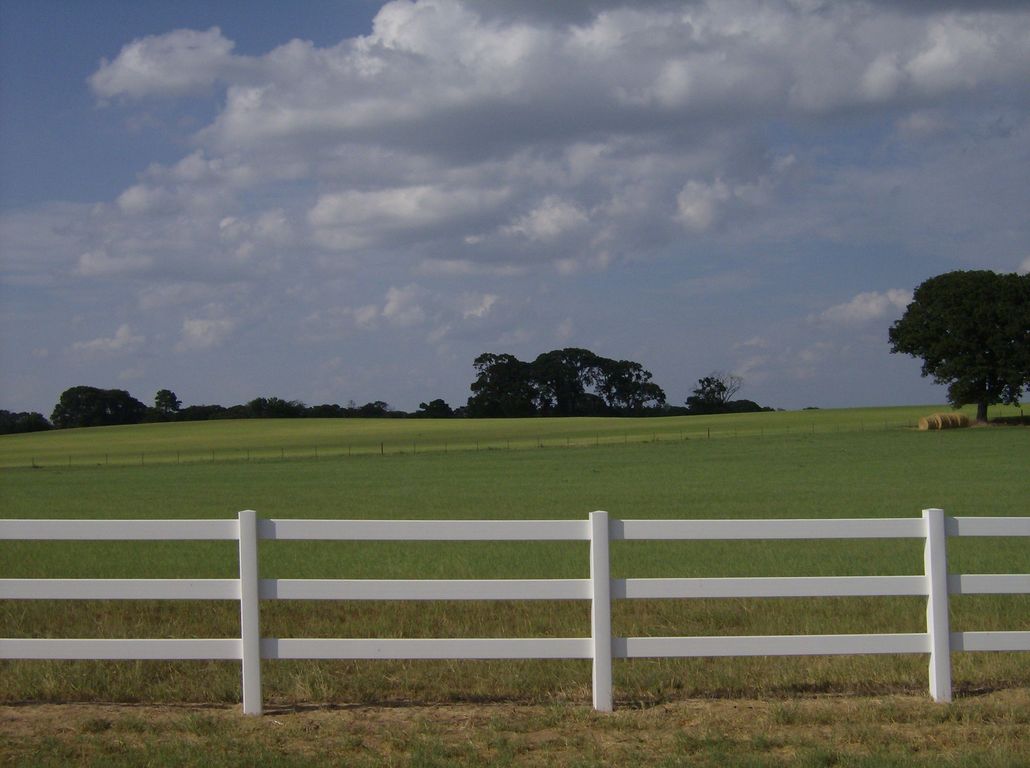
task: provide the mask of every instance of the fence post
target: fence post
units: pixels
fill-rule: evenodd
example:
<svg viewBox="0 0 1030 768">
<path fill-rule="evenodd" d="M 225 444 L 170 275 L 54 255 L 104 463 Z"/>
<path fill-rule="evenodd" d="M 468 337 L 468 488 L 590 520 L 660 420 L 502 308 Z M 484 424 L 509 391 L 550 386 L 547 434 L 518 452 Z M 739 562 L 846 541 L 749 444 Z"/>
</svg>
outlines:
<svg viewBox="0 0 1030 768">
<path fill-rule="evenodd" d="M 926 540 L 924 552 L 924 564 L 928 590 L 927 615 L 927 629 L 930 647 L 929 676 L 929 692 L 935 702 L 948 702 L 952 700 L 949 615 L 945 518 L 943 509 L 923 509 L 923 517 L 926 522 Z"/>
<path fill-rule="evenodd" d="M 610 575 L 609 536 L 608 512 L 596 511 L 590 514 L 590 576 L 592 589 L 591 622 L 593 653 L 593 672 L 592 685 L 594 710 L 610 713 L 613 709 Z"/>
<path fill-rule="evenodd" d="M 244 714 L 260 715 L 262 710 L 259 602 L 257 514 L 254 510 L 239 511 L 239 545 L 241 632 L 242 702 Z"/>
</svg>

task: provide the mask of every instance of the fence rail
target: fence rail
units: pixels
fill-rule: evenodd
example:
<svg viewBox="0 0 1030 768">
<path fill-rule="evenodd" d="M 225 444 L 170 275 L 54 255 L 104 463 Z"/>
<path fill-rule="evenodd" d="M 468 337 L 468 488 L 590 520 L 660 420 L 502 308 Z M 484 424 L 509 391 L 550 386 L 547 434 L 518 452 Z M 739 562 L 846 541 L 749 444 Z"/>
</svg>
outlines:
<svg viewBox="0 0 1030 768">
<path fill-rule="evenodd" d="M 0 639 L 0 659 L 113 659 L 240 660 L 244 713 L 262 713 L 261 662 L 266 659 L 590 659 L 593 663 L 593 707 L 608 712 L 613 705 L 612 659 L 679 657 L 836 655 L 861 654 L 929 654 L 929 693 L 936 701 L 951 701 L 950 652 L 1030 651 L 1030 631 L 951 632 L 948 623 L 948 595 L 983 594 L 1030 594 L 1030 574 L 947 574 L 946 538 L 962 536 L 1030 536 L 1030 517 L 1002 518 L 946 517 L 941 509 L 927 509 L 920 518 L 752 520 L 610 520 L 606 512 L 592 512 L 588 520 L 477 521 L 259 520 L 253 510 L 240 511 L 236 520 L 0 520 L 0 539 L 66 540 L 236 540 L 239 544 L 239 579 L 0 579 L 0 599 L 90 599 L 239 600 L 242 630 L 239 639 Z M 543 541 L 590 541 L 590 579 L 385 580 L 339 579 L 258 579 L 258 542 L 262 540 Z M 259 602 L 278 599 L 301 600 L 590 600 L 591 636 L 577 638 L 305 639 L 260 638 Z M 927 597 L 927 630 L 919 633 L 701 637 L 612 637 L 611 602 L 617 599 L 898 596 Z M 892 576 L 612 579 L 609 574 L 611 540 L 684 540 L 825 539 L 916 538 L 925 540 L 923 574 Z"/>
</svg>

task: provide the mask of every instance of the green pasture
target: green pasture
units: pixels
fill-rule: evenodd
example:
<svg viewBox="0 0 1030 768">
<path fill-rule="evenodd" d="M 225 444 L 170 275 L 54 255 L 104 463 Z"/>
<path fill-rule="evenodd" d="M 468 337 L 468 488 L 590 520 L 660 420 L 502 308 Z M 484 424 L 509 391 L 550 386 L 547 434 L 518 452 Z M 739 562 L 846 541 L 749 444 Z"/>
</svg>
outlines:
<svg viewBox="0 0 1030 768">
<path fill-rule="evenodd" d="M 1030 430 L 995 426 L 924 434 L 910 428 L 924 408 L 763 414 L 735 417 L 629 420 L 215 422 L 72 431 L 4 440 L 0 474 L 0 515 L 23 518 L 219 518 L 250 507 L 264 517 L 410 518 L 582 518 L 597 508 L 622 518 L 916 517 L 924 507 L 942 507 L 950 515 L 1026 515 L 1030 510 Z M 581 662 L 268 662 L 263 674 L 268 701 L 589 701 L 589 665 Z M 416 543 L 264 542 L 261 551 L 262 576 L 290 578 L 582 578 L 588 575 L 586 543 Z M 794 692 L 926 692 L 926 660 L 912 655 L 835 658 L 638 660 L 615 665 L 618 701 L 661 701 L 696 695 L 788 695 Z M 577 602 L 459 603 L 283 602 L 262 604 L 262 633 L 277 637 L 583 636 L 589 633 L 588 605 Z M 619 601 L 613 612 L 616 635 L 919 632 L 925 627 L 925 601 L 917 598 Z M 918 539 L 808 542 L 620 542 L 613 545 L 613 577 L 921 573 L 923 547 Z M 6 662 L 0 665 L 0 700 L 239 701 L 239 664 L 215 662 Z M 0 637 L 218 637 L 238 634 L 238 606 L 228 602 L 96 602 L 0 601 Z M 0 577 L 234 577 L 237 565 L 233 542 L 0 542 Z M 973 539 L 949 542 L 951 571 L 1030 573 L 1030 541 L 1026 540 Z M 952 605 L 952 628 L 1030 630 L 1030 596 L 956 598 Z M 957 691 L 1030 685 L 1030 664 L 1019 654 L 955 655 Z M 86 461 L 87 455 L 124 454 L 145 446 L 166 456 L 189 453 L 192 443 L 197 460 Z M 231 457 L 203 460 L 203 449 L 216 440 Z M 328 451 L 332 429 L 352 450 Z M 322 444 L 318 457 L 303 455 L 303 445 Z M 400 447 L 417 429 L 415 450 Z M 273 454 L 277 442 L 286 447 L 286 460 Z M 56 458 L 75 449 L 71 463 Z"/>
<path fill-rule="evenodd" d="M 645 442 L 855 431 L 884 431 L 914 428 L 920 416 L 950 409 L 945 406 L 912 406 L 888 408 L 846 409 L 682 417 L 646 418 L 423 419 L 317 419 L 225 420 L 65 430 L 0 437 L 0 468 L 165 463 L 223 463 L 228 461 L 315 460 L 342 456 L 567 447 L 594 447 Z M 994 407 L 991 417 L 1020 415 L 1018 407 Z M 968 407 L 965 411 L 971 417 L 976 411 Z"/>
</svg>

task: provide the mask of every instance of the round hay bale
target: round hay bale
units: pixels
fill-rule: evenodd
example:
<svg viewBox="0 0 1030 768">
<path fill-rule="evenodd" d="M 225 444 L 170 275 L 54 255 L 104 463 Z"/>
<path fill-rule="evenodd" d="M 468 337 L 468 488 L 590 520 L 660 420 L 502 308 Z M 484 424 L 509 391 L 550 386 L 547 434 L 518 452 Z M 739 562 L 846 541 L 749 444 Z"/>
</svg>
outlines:
<svg viewBox="0 0 1030 768">
<path fill-rule="evenodd" d="M 942 414 L 942 428 L 961 428 L 969 426 L 969 419 L 964 414 L 958 413 L 952 413 L 948 414 Z"/>
<path fill-rule="evenodd" d="M 919 430 L 924 431 L 930 430 L 934 431 L 938 430 L 968 427 L 970 423 L 968 417 L 960 413 L 936 413 L 929 416 L 925 417 L 919 419 L 918 426 Z"/>
</svg>

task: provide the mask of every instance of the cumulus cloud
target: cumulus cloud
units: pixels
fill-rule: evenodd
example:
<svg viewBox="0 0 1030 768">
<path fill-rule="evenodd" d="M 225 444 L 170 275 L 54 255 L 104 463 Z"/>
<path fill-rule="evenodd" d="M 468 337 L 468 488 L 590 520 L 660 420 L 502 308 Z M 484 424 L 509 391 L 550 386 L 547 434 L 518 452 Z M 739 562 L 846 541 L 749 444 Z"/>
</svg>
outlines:
<svg viewBox="0 0 1030 768">
<path fill-rule="evenodd" d="M 154 166 L 114 201 L 120 213 L 145 219 L 212 216 L 230 259 L 247 264 L 256 249 L 311 246 L 341 255 L 400 249 L 421 269 L 443 275 L 512 274 L 547 263 L 565 275 L 608 265 L 622 258 L 731 227 L 744 218 L 755 231 L 812 158 L 755 147 L 753 126 L 764 120 L 819 120 L 823 114 L 885 107 L 918 98 L 931 107 L 899 122 L 899 132 L 927 131 L 933 99 L 1009 81 L 1030 66 L 1027 13 L 891 10 L 891 6 L 734 0 L 716 4 L 592 2 L 561 11 L 497 1 L 473 4 L 454 0 L 405 0 L 382 5 L 368 34 L 325 47 L 295 39 L 257 57 L 240 56 L 219 29 L 175 31 L 132 41 L 90 78 L 97 95 L 130 99 L 224 86 L 224 101 L 213 121 L 196 134 L 197 149 L 169 167 Z M 241 201 L 290 189 L 289 202 L 269 214 L 241 211 Z M 202 251 L 192 236 L 182 238 L 182 250 Z"/>
<path fill-rule="evenodd" d="M 504 227 L 502 231 L 506 234 L 524 237 L 530 240 L 539 241 L 552 240 L 577 229 L 588 223 L 588 215 L 575 203 L 561 199 L 555 196 L 548 196 L 534 209 L 511 224 Z"/>
<path fill-rule="evenodd" d="M 906 285 L 912 274 L 891 276 L 886 261 L 900 256 L 926 276 L 958 266 L 1012 269 L 1002 261 L 1025 253 L 1030 155 L 1030 8 L 1017 3 L 829 2 L 793 0 L 696 2 L 400 0 L 383 4 L 368 33 L 325 45 L 294 39 L 259 55 L 243 56 L 219 29 L 177 30 L 130 41 L 88 81 L 112 122 L 135 121 L 153 142 L 168 139 L 153 115 L 176 126 L 175 159 L 152 163 L 96 204 L 56 204 L 0 213 L 3 284 L 82 296 L 74 313 L 124 312 L 134 335 L 155 339 L 171 327 L 178 351 L 215 349 L 253 319 L 275 318 L 275 328 L 257 336 L 299 355 L 298 345 L 359 339 L 383 356 L 409 341 L 471 339 L 469 355 L 503 344 L 549 343 L 565 319 L 587 329 L 596 306 L 617 300 L 627 309 L 617 334 L 654 337 L 654 346 L 680 344 L 634 316 L 668 328 L 709 323 L 688 313 L 726 293 L 755 313 L 778 311 L 770 298 L 804 285 L 807 275 L 838 258 L 867 258 L 888 285 Z M 818 322 L 845 329 L 900 313 L 906 298 L 897 290 L 862 294 L 794 322 L 810 335 Z M 767 334 L 765 317 L 726 341 Z M 561 290 L 561 301 L 526 303 L 546 289 Z M 754 353 L 776 358 L 775 342 Z M 58 347 L 43 337 L 34 346 Z"/>
<path fill-rule="evenodd" d="M 721 179 L 717 179 L 709 184 L 690 180 L 677 195 L 677 218 L 686 228 L 699 232 L 703 232 L 709 229 L 715 220 L 721 205 L 730 199 L 732 193 Z"/>
<path fill-rule="evenodd" d="M 900 289 L 891 289 L 884 292 L 867 292 L 859 293 L 847 302 L 830 307 L 819 315 L 817 319 L 826 322 L 845 325 L 855 325 L 886 318 L 892 315 L 900 315 L 912 300 L 912 291 Z"/>
<path fill-rule="evenodd" d="M 388 243 L 398 236 L 409 236 L 413 233 L 430 231 L 449 222 L 473 215 L 484 207 L 496 205 L 504 196 L 503 190 L 479 190 L 468 188 L 447 188 L 429 184 L 372 191 L 350 190 L 322 195 L 307 215 L 315 240 L 326 248 L 344 251 Z"/>
<path fill-rule="evenodd" d="M 237 321 L 233 319 L 224 317 L 214 318 L 187 318 L 182 321 L 180 339 L 176 346 L 176 351 L 183 352 L 206 350 L 217 347 L 224 343 L 236 329 Z"/>
<path fill-rule="evenodd" d="M 145 336 L 133 333 L 129 324 L 121 324 L 112 337 L 101 337 L 85 341 L 75 342 L 72 346 L 73 351 L 89 356 L 122 354 L 132 352 L 140 348 L 146 341 Z"/>
<path fill-rule="evenodd" d="M 210 87 L 218 78 L 227 75 L 236 68 L 239 58 L 232 55 L 234 43 L 223 36 L 217 26 L 205 31 L 182 29 L 161 35 L 143 37 L 125 45 L 113 61 L 102 60 L 99 68 L 89 79 L 90 86 L 99 97 L 110 98 L 118 96 L 139 97 L 156 94 L 179 94 Z"/>
<path fill-rule="evenodd" d="M 141 272 L 152 266 L 153 260 L 146 256 L 130 255 L 113 256 L 103 249 L 83 253 L 79 256 L 75 272 L 79 275 L 86 277 L 110 277 Z"/>
</svg>

